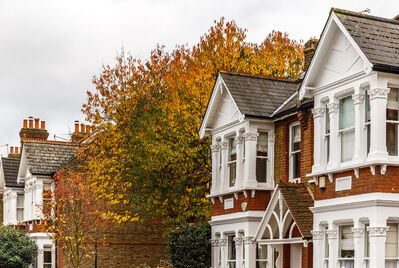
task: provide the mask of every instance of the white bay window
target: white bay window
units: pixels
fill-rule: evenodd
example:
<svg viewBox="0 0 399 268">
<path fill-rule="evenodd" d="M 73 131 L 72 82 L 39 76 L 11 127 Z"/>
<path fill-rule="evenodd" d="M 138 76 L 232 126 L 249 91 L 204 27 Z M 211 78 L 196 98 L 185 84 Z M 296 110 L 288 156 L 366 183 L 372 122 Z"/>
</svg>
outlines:
<svg viewBox="0 0 399 268">
<path fill-rule="evenodd" d="M 386 141 L 388 154 L 392 156 L 398 156 L 398 134 L 399 112 L 399 102 L 398 98 L 399 96 L 397 88 L 391 88 L 388 94 L 388 97 L 386 113 L 386 118 L 387 122 L 386 127 Z"/>
<path fill-rule="evenodd" d="M 266 132 L 260 132 L 258 138 L 257 142 L 256 159 L 256 176 L 257 182 L 259 182 L 263 183 L 267 182 L 267 178 L 268 158 L 268 133 Z"/>
<path fill-rule="evenodd" d="M 354 154 L 355 140 L 355 115 L 354 102 L 351 95 L 345 98 L 339 100 L 339 132 L 341 139 L 341 162 L 347 162 L 352 160 Z"/>
</svg>

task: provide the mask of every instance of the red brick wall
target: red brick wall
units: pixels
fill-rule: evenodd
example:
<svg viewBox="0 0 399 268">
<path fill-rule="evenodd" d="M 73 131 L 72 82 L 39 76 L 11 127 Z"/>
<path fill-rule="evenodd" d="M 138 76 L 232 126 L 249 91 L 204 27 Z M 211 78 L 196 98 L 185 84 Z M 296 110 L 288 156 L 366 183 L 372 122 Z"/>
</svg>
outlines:
<svg viewBox="0 0 399 268">
<path fill-rule="evenodd" d="M 290 268 L 290 254 L 291 256 L 290 248 L 290 244 L 284 244 L 283 247 L 283 268 Z"/>
<path fill-rule="evenodd" d="M 241 205 L 243 202 L 247 202 L 247 210 L 255 211 L 265 211 L 270 200 L 270 191 L 255 191 L 255 197 L 251 197 L 251 191 L 248 191 L 246 198 L 242 192 L 238 192 L 238 199 L 235 199 L 234 194 L 223 196 L 223 201 L 220 202 L 219 198 L 215 198 L 214 203 L 212 207 L 212 216 L 241 212 L 243 211 Z M 224 200 L 229 198 L 234 198 L 234 208 L 225 210 L 224 208 Z"/>
<path fill-rule="evenodd" d="M 313 243 L 311 242 L 309 243 L 308 243 L 307 247 L 306 247 L 302 245 L 302 268 L 312 268 L 313 266 Z"/>
<path fill-rule="evenodd" d="M 311 109 L 300 111 L 296 114 L 276 122 L 275 127 L 275 163 L 274 172 L 275 182 L 283 181 L 284 182 L 288 182 L 289 174 L 289 127 L 291 123 L 299 121 L 301 126 L 301 182 L 307 182 L 306 174 L 311 173 L 313 162 L 313 138 L 314 134 L 313 119 Z"/>
<path fill-rule="evenodd" d="M 385 175 L 380 174 L 380 166 L 376 166 L 376 171 L 374 176 L 372 175 L 369 167 L 363 168 L 359 170 L 359 178 L 356 178 L 353 170 L 334 174 L 332 183 L 328 180 L 328 176 L 326 174 L 326 189 L 322 190 L 317 187 L 315 189 L 315 199 L 318 200 L 355 195 L 374 192 L 395 193 L 399 193 L 399 167 L 388 166 Z M 346 176 L 352 176 L 352 188 L 349 190 L 335 192 L 335 180 L 340 177 L 344 177 Z"/>
</svg>

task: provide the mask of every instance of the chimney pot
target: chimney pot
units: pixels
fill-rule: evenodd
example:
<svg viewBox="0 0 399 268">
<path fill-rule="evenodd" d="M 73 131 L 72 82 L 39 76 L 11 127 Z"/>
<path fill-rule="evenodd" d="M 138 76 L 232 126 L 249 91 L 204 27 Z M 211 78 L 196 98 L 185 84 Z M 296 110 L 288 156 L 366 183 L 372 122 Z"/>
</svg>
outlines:
<svg viewBox="0 0 399 268">
<path fill-rule="evenodd" d="M 86 133 L 90 133 L 90 125 L 86 125 Z"/>
<path fill-rule="evenodd" d="M 77 120 L 74 121 L 75 127 L 75 133 L 78 133 L 79 131 L 79 121 Z"/>
<path fill-rule="evenodd" d="M 36 118 L 34 119 L 35 123 L 35 129 L 38 129 L 39 127 L 39 123 L 40 119 L 38 118 Z"/>
<path fill-rule="evenodd" d="M 33 128 L 33 117 L 30 116 L 29 119 L 29 128 Z"/>
<path fill-rule="evenodd" d="M 45 121 L 41 121 L 41 129 L 45 129 Z"/>
<path fill-rule="evenodd" d="M 83 132 L 84 134 L 85 130 L 85 126 L 82 122 L 81 125 L 81 132 Z"/>
<path fill-rule="evenodd" d="M 23 128 L 27 128 L 28 126 L 28 121 L 29 120 L 25 119 L 23 121 Z"/>
<path fill-rule="evenodd" d="M 15 147 L 15 153 L 18 154 L 19 154 L 19 147 Z"/>
<path fill-rule="evenodd" d="M 10 153 L 13 154 L 14 154 L 14 147 L 12 145 L 10 148 Z"/>
</svg>

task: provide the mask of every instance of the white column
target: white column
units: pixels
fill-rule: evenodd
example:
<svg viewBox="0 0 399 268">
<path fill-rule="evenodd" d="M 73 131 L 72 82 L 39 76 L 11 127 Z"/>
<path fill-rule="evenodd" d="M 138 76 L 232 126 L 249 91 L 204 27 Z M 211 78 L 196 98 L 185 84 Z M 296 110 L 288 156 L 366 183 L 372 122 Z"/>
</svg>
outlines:
<svg viewBox="0 0 399 268">
<path fill-rule="evenodd" d="M 253 188 L 257 186 L 256 175 L 256 151 L 257 139 L 259 134 L 257 133 L 245 133 L 244 135 L 245 139 L 246 153 L 246 166 L 244 179 L 243 184 L 243 186 L 249 188 Z"/>
<path fill-rule="evenodd" d="M 8 214 L 9 219 L 9 223 L 16 225 L 17 223 L 17 193 L 12 191 L 10 194 L 9 199 L 9 216 Z"/>
<path fill-rule="evenodd" d="M 227 151 L 228 143 L 224 141 L 219 143 L 221 152 L 222 162 L 222 167 L 220 173 L 220 184 L 219 186 L 220 192 L 227 191 L 228 187 L 228 182 L 227 163 Z"/>
<path fill-rule="evenodd" d="M 52 262 L 52 268 L 55 268 L 56 266 L 55 259 L 56 261 L 56 253 L 55 246 L 54 244 L 51 250 L 52 260 L 51 258 Z"/>
<path fill-rule="evenodd" d="M 375 88 L 367 90 L 370 97 L 370 110 L 371 124 L 370 147 L 369 160 L 387 160 L 388 156 L 386 144 L 386 113 L 387 97 L 390 90 L 389 88 Z"/>
<path fill-rule="evenodd" d="M 218 268 L 219 266 L 219 239 L 211 239 L 211 258 L 211 262 L 212 268 Z"/>
<path fill-rule="evenodd" d="M 270 132 L 269 132 L 268 151 L 267 173 L 267 182 L 268 186 L 272 189 L 274 189 L 274 153 L 275 135 Z"/>
<path fill-rule="evenodd" d="M 364 249 L 364 227 L 359 227 L 361 228 L 352 228 L 353 237 L 354 243 L 354 253 L 355 257 L 354 264 L 354 268 L 361 268 L 363 267 Z"/>
<path fill-rule="evenodd" d="M 315 231 L 311 231 L 313 238 L 313 267 L 323 267 L 323 251 L 324 247 L 323 243 L 324 235 L 324 231 L 313 230 Z"/>
<path fill-rule="evenodd" d="M 239 188 L 242 186 L 243 182 L 243 168 L 242 164 L 243 158 L 243 147 L 244 137 L 240 136 L 236 136 L 235 138 L 237 149 L 237 158 L 236 179 L 236 183 L 235 187 Z"/>
<path fill-rule="evenodd" d="M 314 163 L 312 167 L 312 172 L 317 172 L 321 170 L 322 168 L 322 159 L 321 148 L 323 148 L 323 117 L 325 112 L 325 108 L 316 108 L 312 110 L 313 114 L 314 124 Z"/>
<path fill-rule="evenodd" d="M 385 267 L 385 249 L 386 237 L 386 233 L 389 228 L 390 227 L 383 226 L 381 227 L 368 227 L 367 229 L 369 232 L 370 254 L 370 263 L 369 267 L 372 268 L 376 268 Z"/>
<path fill-rule="evenodd" d="M 242 264 L 243 262 L 243 238 L 241 234 L 237 234 L 235 238 L 234 238 L 236 250 L 236 268 L 243 268 Z"/>
<path fill-rule="evenodd" d="M 328 238 L 329 252 L 329 258 L 328 263 L 329 261 L 329 267 L 338 267 L 338 249 L 339 251 L 338 242 L 338 230 L 334 229 L 330 229 L 325 231 Z"/>
<path fill-rule="evenodd" d="M 327 105 L 330 121 L 330 154 L 329 158 L 328 169 L 330 169 L 338 167 L 340 163 L 340 149 L 338 145 L 339 144 L 339 137 L 338 133 L 339 127 L 338 108 L 338 104 L 334 102 L 332 102 Z"/>
<path fill-rule="evenodd" d="M 254 237 L 252 237 L 247 236 L 243 238 L 245 254 L 245 268 L 252 268 L 256 267 L 256 244 L 253 238 Z"/>
<path fill-rule="evenodd" d="M 37 267 L 41 267 L 39 268 L 43 267 L 44 263 L 44 251 L 41 245 L 38 250 L 37 261 Z"/>
<path fill-rule="evenodd" d="M 27 184 L 25 184 L 24 193 L 24 220 L 26 220 L 30 219 L 28 212 L 28 211 L 29 189 Z"/>
<path fill-rule="evenodd" d="M 219 244 L 221 251 L 220 249 L 221 259 L 220 268 L 227 268 L 227 253 L 228 255 L 227 248 L 227 239 L 225 238 L 223 238 L 219 240 Z"/>
<path fill-rule="evenodd" d="M 362 162 L 364 154 L 362 149 L 363 147 L 363 131 L 364 113 L 363 114 L 364 106 L 364 94 L 359 93 L 357 94 L 352 95 L 352 99 L 354 100 L 355 118 L 355 144 L 353 160 L 356 163 Z"/>
<path fill-rule="evenodd" d="M 212 179 L 211 194 L 215 194 L 215 193 L 219 192 L 218 186 L 219 182 L 219 165 L 220 161 L 219 157 L 220 147 L 218 144 L 213 144 L 215 145 L 211 145 L 212 159 Z"/>
</svg>

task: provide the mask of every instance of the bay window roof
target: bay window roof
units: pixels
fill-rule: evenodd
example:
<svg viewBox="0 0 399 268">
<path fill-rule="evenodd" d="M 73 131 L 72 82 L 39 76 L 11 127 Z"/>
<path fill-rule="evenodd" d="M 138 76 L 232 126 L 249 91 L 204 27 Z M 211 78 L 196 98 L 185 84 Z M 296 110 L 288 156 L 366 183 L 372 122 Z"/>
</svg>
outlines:
<svg viewBox="0 0 399 268">
<path fill-rule="evenodd" d="M 19 158 L 3 157 L 1 159 L 1 163 L 2 173 L 4 177 L 6 187 L 10 187 L 23 188 L 25 184 L 21 184 L 17 183 L 17 179 L 18 171 L 20 160 Z"/>
</svg>

